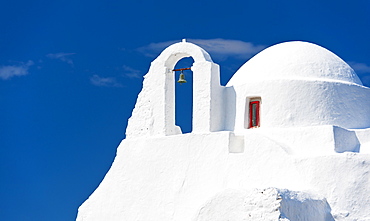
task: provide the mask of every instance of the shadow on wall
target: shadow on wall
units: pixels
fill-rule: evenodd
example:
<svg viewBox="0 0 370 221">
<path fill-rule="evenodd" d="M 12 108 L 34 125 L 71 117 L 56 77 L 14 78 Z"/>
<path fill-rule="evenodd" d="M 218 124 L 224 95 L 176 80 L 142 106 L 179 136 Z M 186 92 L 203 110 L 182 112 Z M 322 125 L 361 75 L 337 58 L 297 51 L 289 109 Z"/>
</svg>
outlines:
<svg viewBox="0 0 370 221">
<path fill-rule="evenodd" d="M 324 198 L 316 198 L 315 196 L 311 196 L 304 193 L 286 190 L 280 190 L 279 197 L 281 197 L 280 210 L 281 214 L 281 218 L 286 218 L 289 220 L 300 220 L 304 221 L 305 220 L 310 221 L 308 220 L 325 221 L 334 221 L 334 218 L 331 213 L 331 207 Z"/>
<path fill-rule="evenodd" d="M 233 86 L 229 87 L 225 87 L 225 91 L 224 96 L 225 96 L 224 100 L 226 100 L 225 110 L 224 111 L 225 115 L 224 120 L 225 118 L 224 126 L 225 124 L 225 130 L 230 131 L 234 131 L 235 126 L 236 110 L 236 92 Z"/>
<path fill-rule="evenodd" d="M 360 143 L 354 131 L 350 131 L 346 129 L 340 127 L 334 126 L 333 129 L 334 134 L 335 138 L 335 150 L 337 153 L 350 152 L 360 152 Z"/>
</svg>

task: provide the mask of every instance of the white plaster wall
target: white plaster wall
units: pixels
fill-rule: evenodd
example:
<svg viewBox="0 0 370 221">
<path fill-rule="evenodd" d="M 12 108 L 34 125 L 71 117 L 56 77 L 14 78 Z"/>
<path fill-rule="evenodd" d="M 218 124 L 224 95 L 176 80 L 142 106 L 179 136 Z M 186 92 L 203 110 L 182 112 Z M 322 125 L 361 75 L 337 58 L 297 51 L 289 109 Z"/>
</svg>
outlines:
<svg viewBox="0 0 370 221">
<path fill-rule="evenodd" d="M 198 63 L 194 63 L 193 68 L 192 66 L 193 73 L 200 73 L 198 74 L 193 74 L 193 86 L 194 90 L 193 97 L 193 133 L 199 133 L 206 132 L 219 131 L 224 129 L 224 117 L 223 88 L 220 84 L 220 72 L 219 67 L 217 64 L 209 62 L 200 62 Z"/>
<path fill-rule="evenodd" d="M 279 195 L 277 190 L 271 188 L 266 190 L 261 189 L 245 190 L 236 190 L 228 189 L 216 195 L 207 201 L 200 209 L 193 221 L 224 221 L 228 220 L 237 221 L 279 221 L 281 214 L 279 210 L 281 199 L 279 199 Z"/>
<path fill-rule="evenodd" d="M 349 152 L 358 152 L 363 153 L 360 149 L 360 142 L 356 135 L 356 132 L 335 126 L 329 125 L 325 125 L 321 126 L 294 127 L 282 128 L 261 128 L 253 129 L 257 133 L 280 144 L 286 152 L 293 155 L 310 156 L 316 156 L 331 155 L 336 153 Z M 370 132 L 366 135 L 369 136 Z"/>
<path fill-rule="evenodd" d="M 229 153 L 229 132 L 217 132 L 206 134 L 189 134 L 143 139 L 125 139 L 119 147 L 116 158 L 110 170 L 98 188 L 79 209 L 77 221 L 122 220 L 182 220 L 187 221 L 192 219 L 206 202 L 219 193 L 227 189 L 246 189 L 274 187 L 299 191 L 311 191 L 327 199 L 332 211 L 333 216 L 341 216 L 345 214 L 347 220 L 355 220 L 370 216 L 370 155 L 350 153 L 340 153 L 316 157 L 295 156 L 290 154 L 279 144 L 261 135 L 255 130 L 246 130 L 244 137 L 244 153 Z"/>
<path fill-rule="evenodd" d="M 218 194 L 212 198 L 204 205 L 202 207 L 194 220 L 199 221 L 223 221 L 227 220 L 238 221 L 289 221 L 287 220 L 296 221 L 334 221 L 332 216 L 330 207 L 324 198 L 315 195 L 297 191 L 282 190 L 274 188 L 266 188 L 268 189 L 236 190 L 228 189 Z"/>
<path fill-rule="evenodd" d="M 334 81 L 309 80 L 283 80 L 270 80 L 250 82 L 243 85 L 228 87 L 227 92 L 229 102 L 232 103 L 235 99 L 235 111 L 230 103 L 226 114 L 231 114 L 226 125 L 228 130 L 233 130 L 240 134 L 244 129 L 245 116 L 248 116 L 248 110 L 246 110 L 246 101 L 248 97 L 261 97 L 260 120 L 260 127 L 296 127 L 326 125 L 333 125 L 345 128 L 366 128 L 370 127 L 370 89 L 360 85 Z M 235 112 L 235 122 L 232 118 Z"/>
</svg>

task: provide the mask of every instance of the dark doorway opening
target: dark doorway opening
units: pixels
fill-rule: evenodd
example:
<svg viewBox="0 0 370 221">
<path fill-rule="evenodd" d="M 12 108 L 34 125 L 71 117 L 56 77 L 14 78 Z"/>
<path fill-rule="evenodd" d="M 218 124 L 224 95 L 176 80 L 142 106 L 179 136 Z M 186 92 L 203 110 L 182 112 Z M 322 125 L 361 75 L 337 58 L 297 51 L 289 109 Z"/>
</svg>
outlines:
<svg viewBox="0 0 370 221">
<path fill-rule="evenodd" d="M 185 70 L 182 72 L 185 76 L 186 83 L 176 83 L 179 79 L 181 72 L 176 70 L 175 74 L 175 124 L 180 127 L 183 133 L 190 133 L 192 130 L 192 126 L 193 104 L 193 72 L 190 70 Z M 190 68 L 195 61 L 190 57 L 186 58 L 182 58 L 176 65 L 174 69 Z"/>
<path fill-rule="evenodd" d="M 249 114 L 248 121 L 249 125 L 248 128 L 253 128 L 260 127 L 260 107 L 261 99 L 259 98 L 252 98 L 250 99 L 249 100 Z"/>
</svg>

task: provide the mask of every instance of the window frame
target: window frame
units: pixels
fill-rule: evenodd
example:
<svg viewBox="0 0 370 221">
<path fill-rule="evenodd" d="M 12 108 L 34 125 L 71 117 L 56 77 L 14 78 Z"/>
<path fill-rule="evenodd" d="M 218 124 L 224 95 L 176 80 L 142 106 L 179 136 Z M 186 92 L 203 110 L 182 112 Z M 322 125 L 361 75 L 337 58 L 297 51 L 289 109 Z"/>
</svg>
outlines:
<svg viewBox="0 0 370 221">
<path fill-rule="evenodd" d="M 248 129 L 252 128 L 256 128 L 260 127 L 260 116 L 261 102 L 261 98 L 252 98 L 248 99 L 248 113 Z M 253 118 L 255 114 L 255 122 L 253 122 Z M 253 107 L 255 104 L 255 112 L 253 108 Z"/>
</svg>

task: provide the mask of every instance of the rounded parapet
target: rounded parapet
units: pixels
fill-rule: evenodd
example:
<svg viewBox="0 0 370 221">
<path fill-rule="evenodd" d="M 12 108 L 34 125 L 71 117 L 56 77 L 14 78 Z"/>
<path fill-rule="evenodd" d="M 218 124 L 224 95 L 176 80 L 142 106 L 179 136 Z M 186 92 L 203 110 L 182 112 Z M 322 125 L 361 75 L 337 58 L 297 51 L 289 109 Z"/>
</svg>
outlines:
<svg viewBox="0 0 370 221">
<path fill-rule="evenodd" d="M 194 63 L 202 62 L 206 61 L 211 62 L 213 62 L 209 54 L 203 49 L 195 44 L 183 41 L 183 42 L 176 43 L 168 47 L 156 58 L 154 62 L 159 63 L 164 63 L 167 68 L 171 69 L 175 66 L 177 62 L 183 58 L 187 57 L 191 57 L 194 59 Z"/>
</svg>

